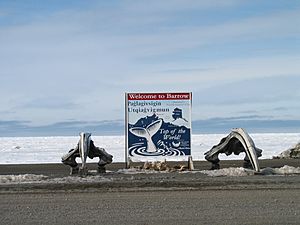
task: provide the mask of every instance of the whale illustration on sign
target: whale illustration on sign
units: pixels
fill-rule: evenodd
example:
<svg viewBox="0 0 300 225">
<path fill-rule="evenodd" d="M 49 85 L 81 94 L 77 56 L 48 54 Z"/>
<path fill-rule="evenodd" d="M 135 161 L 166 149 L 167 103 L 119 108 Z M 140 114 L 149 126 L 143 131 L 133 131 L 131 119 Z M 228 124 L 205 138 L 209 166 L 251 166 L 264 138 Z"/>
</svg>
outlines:
<svg viewBox="0 0 300 225">
<path fill-rule="evenodd" d="M 150 124 L 145 128 L 141 127 L 137 127 L 131 128 L 129 130 L 132 134 L 136 135 L 136 136 L 145 138 L 147 142 L 147 152 L 157 152 L 157 149 L 152 139 L 153 136 L 157 133 L 160 128 L 162 124 L 162 120 L 160 119 L 155 121 Z"/>
</svg>

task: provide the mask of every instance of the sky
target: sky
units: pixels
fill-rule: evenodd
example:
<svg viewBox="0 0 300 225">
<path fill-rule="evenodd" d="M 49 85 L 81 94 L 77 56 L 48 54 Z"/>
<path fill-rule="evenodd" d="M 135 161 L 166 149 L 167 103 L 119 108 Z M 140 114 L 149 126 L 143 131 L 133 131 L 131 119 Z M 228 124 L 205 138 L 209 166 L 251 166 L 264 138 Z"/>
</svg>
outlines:
<svg viewBox="0 0 300 225">
<path fill-rule="evenodd" d="M 206 132 L 217 123 L 227 129 L 234 125 L 238 126 L 248 124 L 250 129 L 264 126 L 272 122 L 272 128 L 274 132 L 292 123 L 293 131 L 300 131 L 300 1 L 294 0 L 251 0 L 167 0 L 163 1 L 101 0 L 82 1 L 76 0 L 0 0 L 0 136 L 15 135 L 63 134 L 69 134 L 78 129 L 90 126 L 102 126 L 105 131 L 107 125 L 123 127 L 125 114 L 124 92 L 193 92 L 193 104 L 192 119 L 200 132 Z M 201 130 L 202 125 L 206 123 L 207 129 Z"/>
</svg>

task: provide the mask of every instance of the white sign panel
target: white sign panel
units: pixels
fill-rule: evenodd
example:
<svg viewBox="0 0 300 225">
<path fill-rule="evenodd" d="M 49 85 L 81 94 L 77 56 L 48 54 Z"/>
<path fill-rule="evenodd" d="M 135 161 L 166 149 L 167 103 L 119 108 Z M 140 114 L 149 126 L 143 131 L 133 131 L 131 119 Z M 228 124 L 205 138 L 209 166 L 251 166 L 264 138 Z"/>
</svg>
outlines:
<svg viewBox="0 0 300 225">
<path fill-rule="evenodd" d="M 187 156 L 191 155 L 191 109 L 192 95 L 189 91 L 188 93 L 126 93 L 125 99 L 126 111 L 126 157 L 133 161 L 141 161 L 160 160 L 171 157 Z"/>
</svg>

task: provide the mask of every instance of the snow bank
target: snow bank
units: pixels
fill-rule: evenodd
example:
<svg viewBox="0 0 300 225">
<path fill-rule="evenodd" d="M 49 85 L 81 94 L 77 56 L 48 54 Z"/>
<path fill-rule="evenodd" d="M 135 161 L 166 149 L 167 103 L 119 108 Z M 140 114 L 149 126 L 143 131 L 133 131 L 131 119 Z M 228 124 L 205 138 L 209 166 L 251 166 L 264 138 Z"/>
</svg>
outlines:
<svg viewBox="0 0 300 225">
<path fill-rule="evenodd" d="M 284 151 L 277 156 L 273 157 L 274 158 L 281 158 L 279 159 L 286 158 L 300 158 L 300 141 L 299 143 L 295 145 L 295 146 Z"/>
<path fill-rule="evenodd" d="M 42 175 L 28 174 L 25 174 L 21 175 L 0 175 L 0 184 L 7 183 L 25 183 L 40 182 L 48 178 L 49 177 Z"/>
<path fill-rule="evenodd" d="M 75 176 L 70 176 L 59 178 L 50 178 L 46 176 L 42 175 L 28 174 L 22 175 L 0 175 L 0 184 L 32 183 L 61 183 L 65 184 L 70 183 L 78 184 L 79 183 L 108 182 L 112 182 L 115 180 L 111 177 L 98 175 L 90 175 L 85 177 Z M 254 171 L 240 167 L 239 168 L 235 168 L 226 168 L 218 170 L 187 171 L 179 172 L 177 173 L 200 173 L 205 174 L 212 177 L 227 176 L 235 177 L 244 176 L 249 176 L 254 175 Z M 300 175 L 300 167 L 292 167 L 286 165 L 280 168 L 265 168 L 261 170 L 261 175 Z M 115 172 L 109 171 L 107 173 L 131 174 L 131 175 L 138 174 L 142 174 L 165 173 L 171 173 L 167 171 L 159 171 L 140 169 L 132 168 L 130 169 L 121 169 Z M 92 174 L 96 174 L 96 172 L 92 172 Z"/>
<path fill-rule="evenodd" d="M 116 172 L 122 174 L 148 174 L 163 173 L 169 173 L 169 171 L 160 171 L 154 170 L 142 169 L 131 168 L 127 169 L 120 169 Z"/>
<path fill-rule="evenodd" d="M 286 165 L 280 168 L 266 168 L 262 170 L 262 173 L 265 175 L 291 175 L 296 174 L 300 175 L 300 167 L 294 167 Z"/>
<path fill-rule="evenodd" d="M 241 167 L 239 168 L 227 168 L 216 170 L 206 170 L 200 171 L 200 172 L 205 174 L 209 176 L 215 176 L 213 177 L 224 176 L 245 176 L 252 175 L 255 173 L 251 170 L 249 170 Z"/>
<path fill-rule="evenodd" d="M 209 176 L 216 176 L 214 177 L 221 176 L 245 176 L 254 175 L 254 171 L 240 167 L 241 168 L 226 168 L 218 170 L 207 170 L 199 171 Z M 261 170 L 260 174 L 263 175 L 300 175 L 300 167 L 294 167 L 286 165 L 280 168 L 270 168 L 268 167 Z"/>
<path fill-rule="evenodd" d="M 100 175 L 83 177 L 77 176 L 70 176 L 59 178 L 50 178 L 46 176 L 42 175 L 29 174 L 26 174 L 22 175 L 0 175 L 0 184 L 12 184 L 39 183 L 65 183 L 63 184 L 70 183 L 80 183 L 99 182 L 103 182 L 112 181 L 112 179 L 108 178 L 106 178 Z"/>
<path fill-rule="evenodd" d="M 100 175 L 95 175 L 97 176 L 88 176 L 84 177 L 76 176 L 71 176 L 60 178 L 49 179 L 47 180 L 41 181 L 44 183 L 77 183 L 81 183 L 104 182 L 108 182 L 113 180 L 111 178 L 107 178 Z"/>
</svg>

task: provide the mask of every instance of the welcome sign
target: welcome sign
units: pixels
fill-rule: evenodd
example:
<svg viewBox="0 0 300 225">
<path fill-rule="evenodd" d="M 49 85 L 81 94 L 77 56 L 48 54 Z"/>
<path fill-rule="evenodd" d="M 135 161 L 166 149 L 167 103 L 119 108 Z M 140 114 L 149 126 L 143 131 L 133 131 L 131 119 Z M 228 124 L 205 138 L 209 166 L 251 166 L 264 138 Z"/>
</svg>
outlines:
<svg viewBox="0 0 300 225">
<path fill-rule="evenodd" d="M 125 93 L 126 119 L 126 131 L 126 160 L 130 159 L 132 161 L 141 161 L 160 160 L 172 157 L 188 156 L 191 155 L 191 119 L 192 93 L 189 92 L 185 93 Z"/>
</svg>

